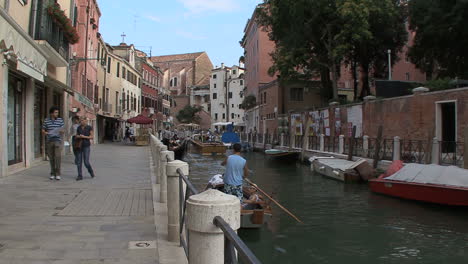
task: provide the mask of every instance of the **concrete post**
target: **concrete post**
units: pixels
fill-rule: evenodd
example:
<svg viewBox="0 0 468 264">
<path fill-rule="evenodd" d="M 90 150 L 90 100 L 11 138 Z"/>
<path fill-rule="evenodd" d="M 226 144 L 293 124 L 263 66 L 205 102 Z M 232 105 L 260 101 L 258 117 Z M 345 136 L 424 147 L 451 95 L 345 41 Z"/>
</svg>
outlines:
<svg viewBox="0 0 468 264">
<path fill-rule="evenodd" d="M 214 189 L 210 189 L 200 194 L 191 196 L 187 202 L 187 225 L 189 236 L 189 255 L 188 259 L 190 264 L 224 264 L 224 235 L 221 229 L 220 229 L 213 224 L 213 219 L 217 216 L 222 217 L 229 225 L 235 231 L 240 228 L 240 200 L 232 195 L 228 195 Z"/>
<path fill-rule="evenodd" d="M 437 137 L 433 138 L 432 155 L 432 164 L 440 164 L 440 150 L 439 141 Z"/>
<path fill-rule="evenodd" d="M 168 162 L 166 167 L 167 181 L 167 197 L 168 219 L 168 240 L 171 242 L 175 242 L 180 243 L 179 233 L 180 223 L 179 200 L 179 175 L 176 169 L 181 169 L 185 176 L 189 176 L 189 168 L 188 163 L 178 160 L 174 160 L 176 161 Z"/>
<path fill-rule="evenodd" d="M 401 146 L 400 137 L 396 136 L 395 138 L 394 136 L 393 154 L 393 161 L 400 160 L 401 158 Z"/>
<path fill-rule="evenodd" d="M 324 143 L 324 136 L 325 136 L 324 134 L 320 134 L 320 151 L 323 152 L 324 152 L 324 146 L 325 148 Z"/>
<path fill-rule="evenodd" d="M 344 135 L 340 135 L 339 138 L 339 154 L 343 154 L 344 152 Z"/>
<path fill-rule="evenodd" d="M 284 133 L 281 133 L 280 140 L 280 145 L 283 146 L 284 146 Z"/>
<path fill-rule="evenodd" d="M 167 151 L 167 146 L 166 146 L 161 143 L 158 145 L 157 152 L 156 160 L 157 164 L 156 179 L 156 183 L 159 184 L 161 183 L 161 178 L 163 177 L 162 173 L 162 169 L 161 154 L 163 151 Z"/>
<path fill-rule="evenodd" d="M 363 153 L 365 157 L 368 157 L 369 151 L 369 136 L 365 135 L 364 137 L 363 135 Z"/>
<path fill-rule="evenodd" d="M 161 151 L 160 158 L 161 165 L 160 170 L 160 176 L 161 174 L 160 183 L 160 202 L 162 203 L 166 203 L 167 201 L 167 181 L 166 168 L 168 161 L 168 159 L 173 162 L 174 158 L 174 152 L 165 150 L 166 151 Z M 164 148 L 167 149 L 166 145 Z"/>
</svg>

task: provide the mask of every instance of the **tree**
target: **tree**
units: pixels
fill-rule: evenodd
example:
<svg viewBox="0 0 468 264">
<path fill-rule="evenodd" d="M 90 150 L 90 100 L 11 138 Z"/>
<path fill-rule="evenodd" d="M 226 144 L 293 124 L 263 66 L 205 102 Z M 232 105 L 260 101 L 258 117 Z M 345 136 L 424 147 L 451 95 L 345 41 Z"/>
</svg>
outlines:
<svg viewBox="0 0 468 264">
<path fill-rule="evenodd" d="M 203 107 L 199 106 L 193 106 L 187 105 L 177 113 L 176 117 L 179 122 L 184 123 L 199 123 L 201 118 L 197 115 L 199 112 L 203 110 Z"/>
<path fill-rule="evenodd" d="M 248 110 L 256 106 L 256 97 L 253 95 L 249 95 L 245 97 L 241 105 L 241 108 L 247 110 Z"/>
<path fill-rule="evenodd" d="M 442 78 L 446 77 L 468 79 L 468 31 L 465 29 L 468 21 L 467 15 L 468 11 L 468 1 L 444 0 L 411 0 L 409 5 L 410 29 L 416 32 L 414 44 L 410 49 L 409 55 L 412 62 L 431 77 Z"/>
<path fill-rule="evenodd" d="M 337 99 L 337 80 L 339 76 L 339 69 L 342 62 L 351 64 L 354 69 L 355 87 L 357 91 L 357 68 L 359 67 L 362 74 L 362 88 L 361 97 L 370 94 L 369 79 L 370 72 L 375 72 L 376 66 L 385 65 L 387 60 L 386 50 L 391 49 L 394 60 L 406 41 L 406 32 L 404 26 L 404 15 L 399 1 L 393 0 L 265 0 L 263 8 L 259 9 L 259 21 L 269 32 L 269 38 L 276 43 L 277 49 L 272 55 L 274 65 L 270 70 L 270 74 L 278 72 L 281 78 L 299 78 L 310 79 L 320 76 L 323 89 L 322 97 Z"/>
</svg>

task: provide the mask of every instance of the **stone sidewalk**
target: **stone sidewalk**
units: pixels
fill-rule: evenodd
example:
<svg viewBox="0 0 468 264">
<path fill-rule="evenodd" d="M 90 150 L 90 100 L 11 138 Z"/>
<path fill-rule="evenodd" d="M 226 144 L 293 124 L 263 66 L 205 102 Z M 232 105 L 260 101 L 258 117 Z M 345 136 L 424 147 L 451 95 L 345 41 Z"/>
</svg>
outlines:
<svg viewBox="0 0 468 264">
<path fill-rule="evenodd" d="M 50 263 L 59 264 L 130 263 L 140 264 L 159 263 L 159 253 L 157 247 L 157 236 L 153 209 L 152 188 L 149 164 L 149 148 L 110 144 L 92 146 L 91 161 L 97 178 L 91 179 L 84 168 L 84 181 L 75 182 L 76 170 L 72 155 L 65 156 L 62 162 L 62 181 L 49 181 L 49 165 L 45 163 L 17 174 L 0 179 L 0 264 L 35 264 Z M 134 241 L 149 241 L 149 243 L 140 243 L 136 249 L 131 249 Z"/>
</svg>

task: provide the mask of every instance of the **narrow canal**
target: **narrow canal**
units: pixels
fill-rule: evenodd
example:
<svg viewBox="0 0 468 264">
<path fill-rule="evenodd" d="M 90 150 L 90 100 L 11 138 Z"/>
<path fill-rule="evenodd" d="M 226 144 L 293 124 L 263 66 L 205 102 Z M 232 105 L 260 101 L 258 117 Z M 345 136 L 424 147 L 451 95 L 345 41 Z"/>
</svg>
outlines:
<svg viewBox="0 0 468 264">
<path fill-rule="evenodd" d="M 269 224 L 258 230 L 239 230 L 240 236 L 264 264 L 308 263 L 329 264 L 356 263 L 364 264 L 389 263 L 401 264 L 410 263 L 468 263 L 468 209 L 450 208 L 401 200 L 373 194 L 365 184 L 346 184 L 325 178 L 310 171 L 309 167 L 303 164 L 291 162 L 287 163 L 271 160 L 260 153 L 244 153 L 253 174 L 250 178 L 266 191 L 270 193 L 287 208 L 296 214 L 305 224 L 300 224 L 273 205 L 274 216 Z M 224 168 L 220 164 L 223 158 L 205 157 L 195 154 L 190 154 L 185 158 L 190 164 L 190 178 L 200 187 L 206 185 L 207 180 L 214 174 L 223 173 Z"/>
</svg>

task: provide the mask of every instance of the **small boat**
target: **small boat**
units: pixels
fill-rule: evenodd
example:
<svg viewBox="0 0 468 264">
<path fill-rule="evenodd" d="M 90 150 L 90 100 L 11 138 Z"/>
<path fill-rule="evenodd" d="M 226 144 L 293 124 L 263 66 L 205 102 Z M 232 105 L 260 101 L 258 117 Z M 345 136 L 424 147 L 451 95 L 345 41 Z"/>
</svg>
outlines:
<svg viewBox="0 0 468 264">
<path fill-rule="evenodd" d="M 191 142 L 193 146 L 194 146 L 196 151 L 203 155 L 223 155 L 226 153 L 227 147 L 223 143 L 217 142 L 202 142 L 198 140 L 191 139 Z"/>
<path fill-rule="evenodd" d="M 383 175 L 377 179 L 373 179 L 369 181 L 371 190 L 377 193 L 405 199 L 454 206 L 468 206 L 468 170 L 463 169 L 453 166 L 449 166 L 414 164 L 407 164 L 393 174 L 387 177 Z"/>
<path fill-rule="evenodd" d="M 325 176 L 339 181 L 346 182 L 358 182 L 363 180 L 367 180 L 373 173 L 373 169 L 369 169 L 370 166 L 365 159 L 361 159 L 357 161 L 351 161 L 330 157 L 313 157 L 308 160 L 311 162 L 311 169 L 316 172 Z"/>
<path fill-rule="evenodd" d="M 265 205 L 256 204 L 254 205 L 249 205 L 249 207 L 244 207 L 241 210 L 241 228 L 250 228 L 248 229 L 256 228 L 260 228 L 269 221 L 272 217 L 272 209 L 268 203 Z M 224 184 L 214 184 L 216 185 L 209 184 L 207 188 L 211 188 L 216 189 L 220 191 L 223 191 Z M 244 199 L 248 199 L 247 194 L 247 188 L 249 187 L 243 186 Z M 258 195 L 263 201 L 263 197 L 259 194 Z"/>
<path fill-rule="evenodd" d="M 276 149 L 268 149 L 270 150 L 265 150 L 265 154 L 269 157 L 277 158 L 279 159 L 283 159 L 287 160 L 296 158 L 299 156 L 300 152 L 295 151 L 291 151 Z"/>
</svg>

